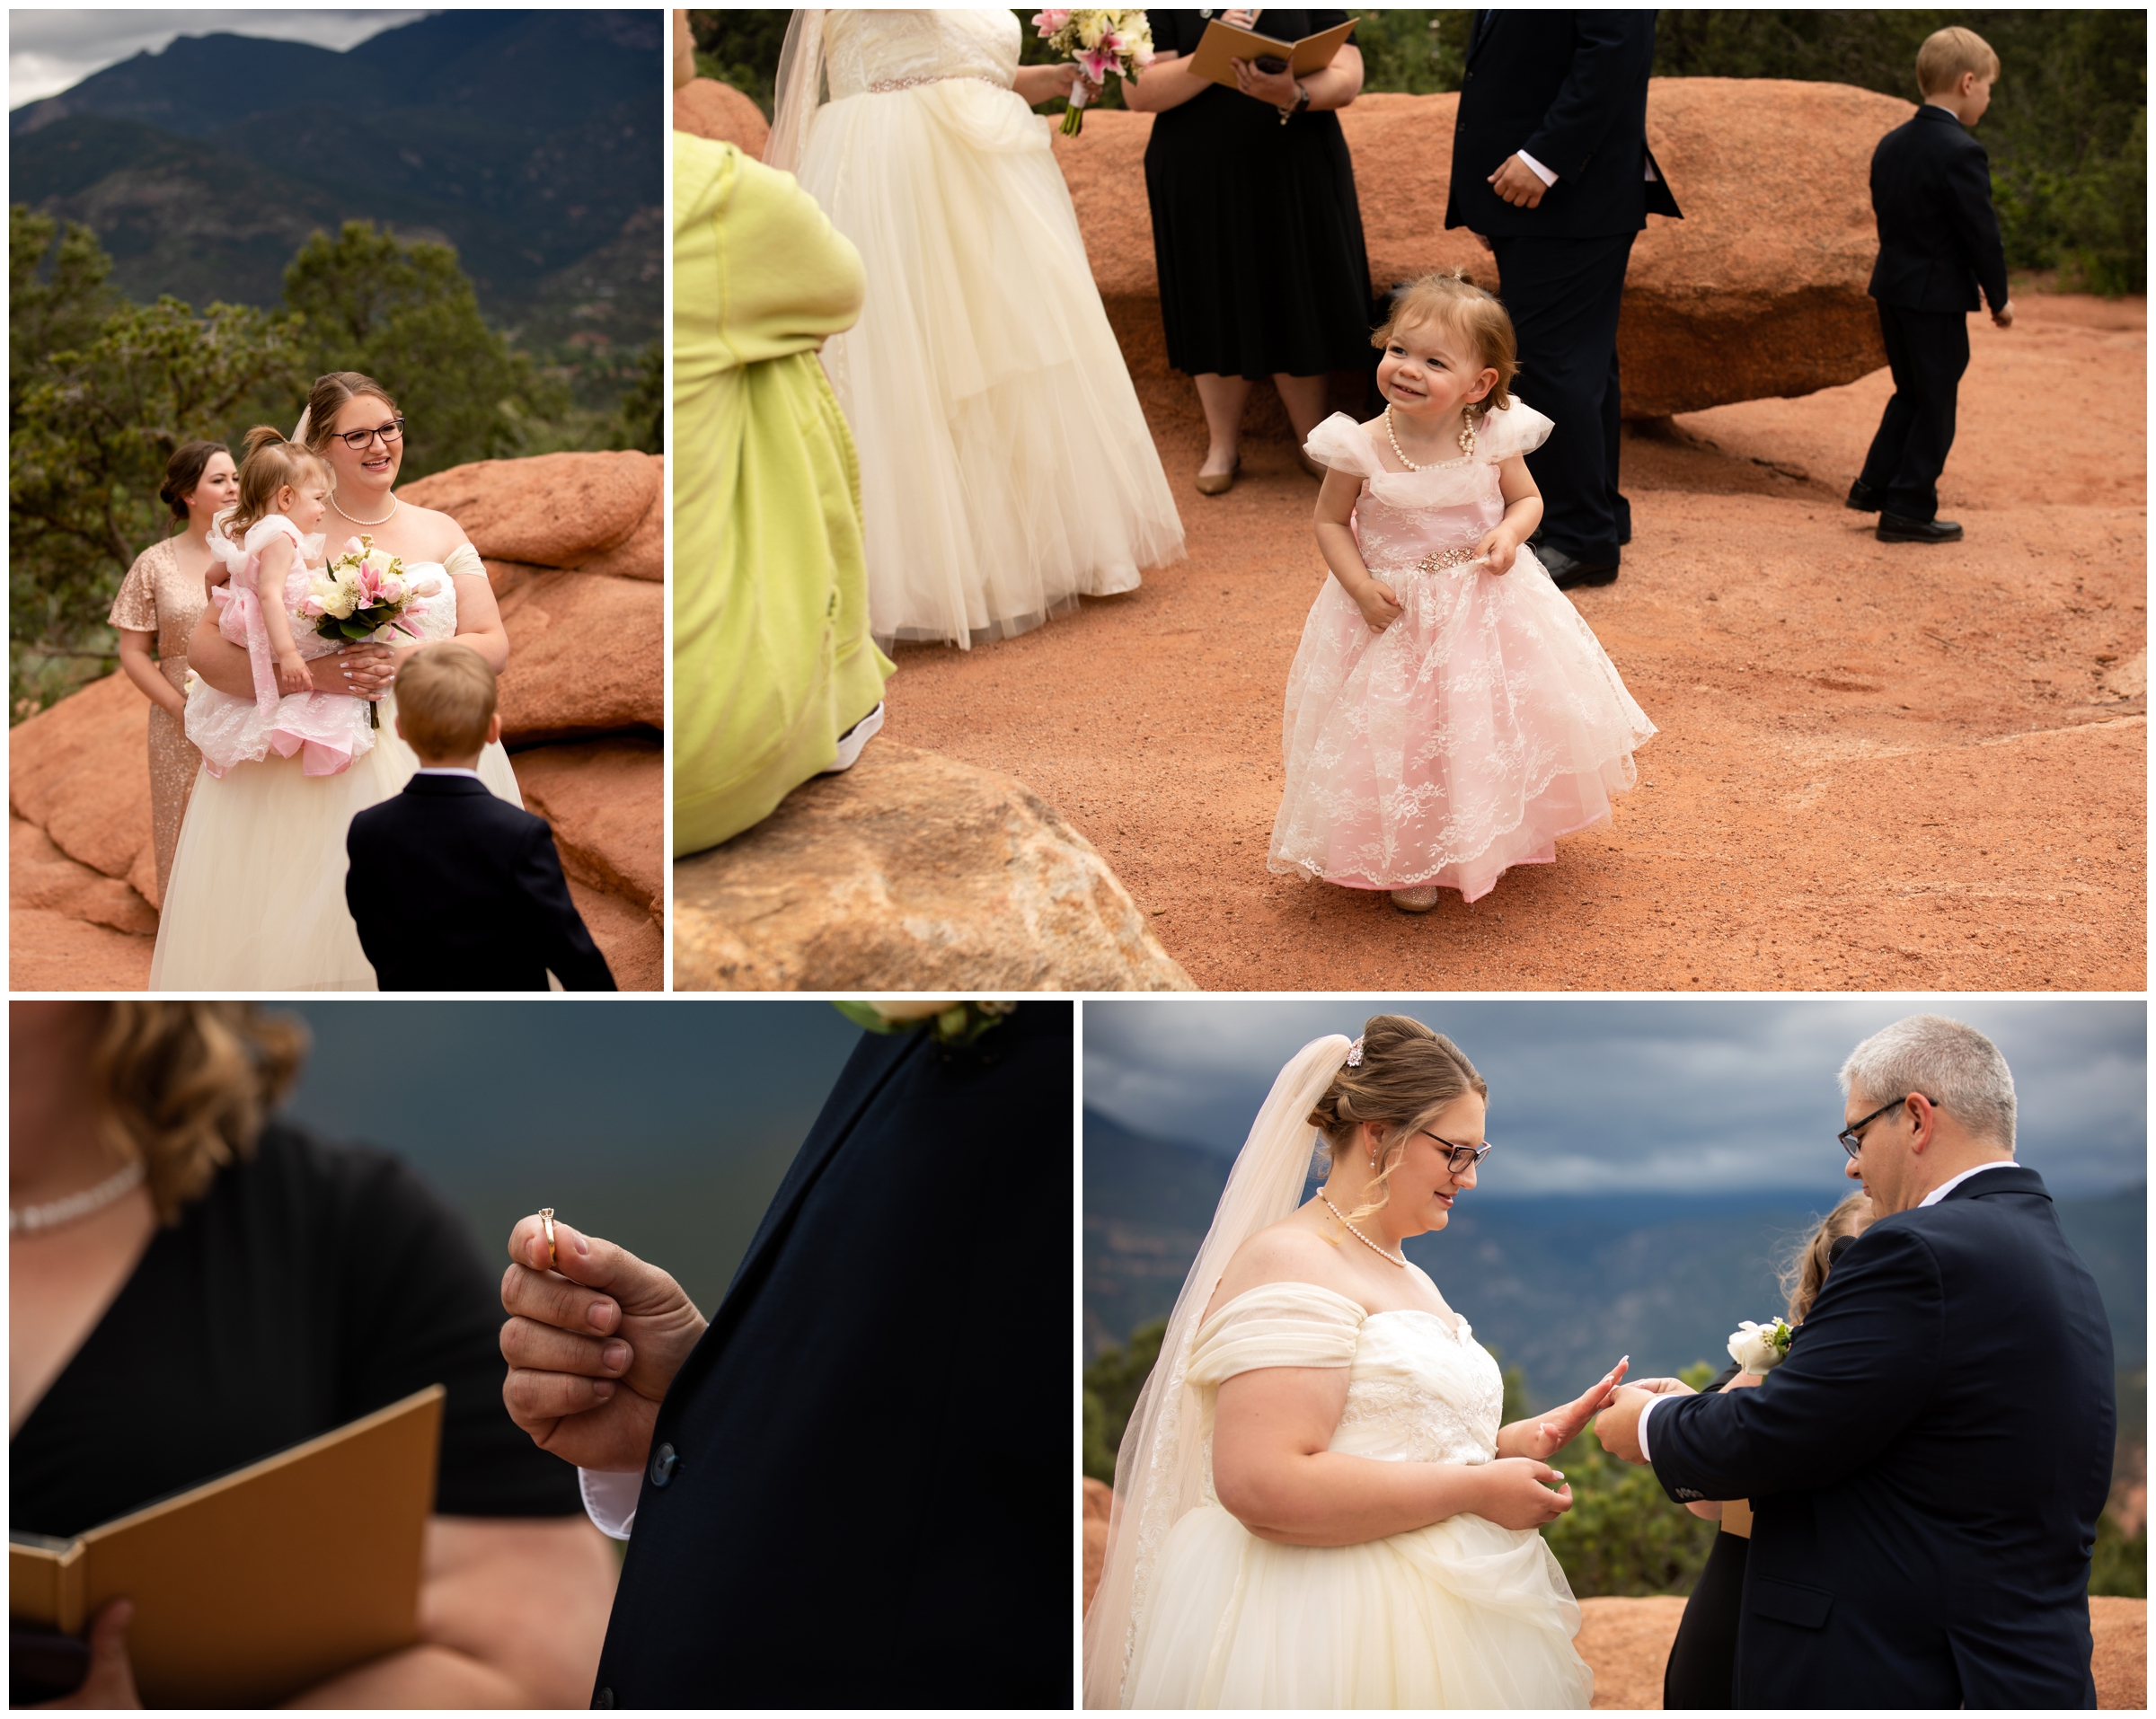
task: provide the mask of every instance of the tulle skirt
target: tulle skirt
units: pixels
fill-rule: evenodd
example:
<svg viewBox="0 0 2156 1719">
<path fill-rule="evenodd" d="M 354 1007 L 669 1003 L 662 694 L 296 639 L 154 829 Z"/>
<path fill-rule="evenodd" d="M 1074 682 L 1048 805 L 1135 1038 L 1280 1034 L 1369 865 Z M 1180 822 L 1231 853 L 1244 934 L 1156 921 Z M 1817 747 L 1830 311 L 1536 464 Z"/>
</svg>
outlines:
<svg viewBox="0 0 2156 1719">
<path fill-rule="evenodd" d="M 1290 1546 L 1258 1539 L 1217 1504 L 1193 1509 L 1171 1528 L 1153 1575 L 1133 1653 L 1124 1705 L 1138 1708 L 1586 1708 L 1594 1674 L 1572 1646 L 1581 1615 L 1556 1561 L 1536 1532 L 1504 1529 L 1469 1514 L 1380 1540 L 1334 1548 Z"/>
<path fill-rule="evenodd" d="M 1097 288 L 1046 124 L 1014 93 L 976 78 L 951 78 L 833 101 L 816 116 L 799 179 L 862 256 L 868 291 L 860 322 L 826 343 L 823 357 L 859 449 L 871 631 L 880 644 L 901 639 L 972 643 L 1021 632 L 1091 596 L 1136 588 L 1142 569 L 1181 558 L 1184 532 Z"/>
<path fill-rule="evenodd" d="M 1371 890 L 1440 885 L 1478 900 L 1510 865 L 1553 860 L 1555 840 L 1608 817 L 1612 798 L 1637 780 L 1630 753 L 1656 732 L 1584 620 L 1524 546 L 1510 571 L 1373 569 L 1398 595 L 1404 613 L 1376 634 L 1337 579 L 1328 577 L 1312 610 L 1289 676 L 1284 727 L 1286 781 L 1268 858 L 1269 869 Z"/>
<path fill-rule="evenodd" d="M 382 700 L 375 743 L 340 774 L 307 776 L 300 755 L 237 763 L 222 777 L 202 771 L 189 802 L 161 914 L 149 983 L 152 991 L 373 991 L 378 988 L 346 904 L 346 832 L 354 815 L 402 791 L 420 761 L 394 732 L 393 695 Z M 486 787 L 512 804 L 522 804 L 508 754 L 498 743 L 484 749 L 477 769 Z M 379 886 L 393 900 L 403 882 L 388 877 Z"/>
</svg>

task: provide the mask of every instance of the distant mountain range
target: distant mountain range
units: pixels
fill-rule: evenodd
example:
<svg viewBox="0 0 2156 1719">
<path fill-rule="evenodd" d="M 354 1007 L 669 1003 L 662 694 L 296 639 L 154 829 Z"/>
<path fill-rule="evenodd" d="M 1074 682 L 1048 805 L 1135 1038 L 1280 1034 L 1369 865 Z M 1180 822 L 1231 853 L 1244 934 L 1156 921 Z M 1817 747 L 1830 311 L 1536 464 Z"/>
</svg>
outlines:
<svg viewBox="0 0 2156 1719">
<path fill-rule="evenodd" d="M 1727 1335 L 1742 1318 L 1768 1319 L 1783 1308 L 1776 1266 L 1834 1200 L 1794 1191 L 1686 1196 L 1662 1194 L 1515 1198 L 1468 1197 L 1444 1231 L 1409 1242 L 1407 1254 L 1430 1274 L 1483 1342 L 1525 1372 L 1533 1401 L 1574 1396 L 1627 1351 L 1639 1377 L 1672 1373 L 1699 1359 L 1722 1363 Z M 1148 1138 L 1090 1108 L 1084 1117 L 1082 1246 L 1084 1329 L 1088 1354 L 1169 1311 L 1211 1220 L 1232 1160 L 1206 1148 Z M 2140 1186 L 2100 1198 L 2059 1202 L 2062 1227 L 2095 1276 L 2110 1317 L 2121 1371 L 2145 1366 L 2146 1196 Z"/>
<path fill-rule="evenodd" d="M 312 231 L 361 218 L 455 246 L 490 319 L 530 349 L 636 348 L 658 337 L 663 295 L 663 15 L 656 12 L 455 10 L 384 31 L 348 52 L 225 33 L 186 37 L 98 72 L 66 92 L 11 111 L 10 200 L 91 226 L 115 260 L 114 284 L 141 302 L 169 292 L 190 301 L 278 304 L 284 266 Z"/>
</svg>

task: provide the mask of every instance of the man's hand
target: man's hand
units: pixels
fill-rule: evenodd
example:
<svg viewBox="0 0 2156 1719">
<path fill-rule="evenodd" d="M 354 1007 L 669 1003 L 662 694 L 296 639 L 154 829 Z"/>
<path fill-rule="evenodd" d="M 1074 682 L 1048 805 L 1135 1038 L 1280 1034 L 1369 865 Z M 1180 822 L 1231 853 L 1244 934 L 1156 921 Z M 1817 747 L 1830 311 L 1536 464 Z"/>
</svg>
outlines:
<svg viewBox="0 0 2156 1719">
<path fill-rule="evenodd" d="M 705 1328 L 706 1322 L 672 1277 L 615 1246 L 556 1221 L 556 1265 L 550 1271 L 542 1220 L 535 1216 L 518 1221 L 508 1242 L 512 1261 L 501 1285 L 502 1306 L 513 1316 L 502 1328 L 499 1346 L 510 1367 L 502 1392 L 510 1417 L 543 1448 L 581 1468 L 622 1472 L 641 1471 L 648 1457 L 656 1415 L 668 1386 Z"/>
<path fill-rule="evenodd" d="M 1533 1420 L 1522 1422 L 1500 1431 L 1498 1446 L 1500 1455 L 1547 1459 L 1570 1441 L 1610 1397 L 1629 1368 L 1629 1355 L 1577 1397 Z"/>
<path fill-rule="evenodd" d="M 1605 1451 L 1629 1463 L 1642 1465 L 1647 1461 L 1639 1441 L 1638 1426 L 1640 1415 L 1654 1394 L 1639 1387 L 1618 1387 L 1608 1404 L 1597 1414 L 1593 1427 Z"/>
<path fill-rule="evenodd" d="M 2013 324 L 2015 314 L 2015 307 L 2010 296 L 2004 304 L 1993 308 L 1991 313 L 1994 325 L 2001 330 L 2010 329 Z"/>
<path fill-rule="evenodd" d="M 143 1706 L 134 1680 L 124 1634 L 134 1612 L 130 1600 L 118 1599 L 106 1603 L 93 1620 L 89 1633 L 90 1666 L 84 1681 L 73 1694 L 40 1706 L 63 1709 L 140 1709 Z"/>
<path fill-rule="evenodd" d="M 1500 198 L 1512 206 L 1532 209 L 1538 207 L 1550 187 L 1515 154 L 1509 156 L 1488 180 Z"/>
</svg>

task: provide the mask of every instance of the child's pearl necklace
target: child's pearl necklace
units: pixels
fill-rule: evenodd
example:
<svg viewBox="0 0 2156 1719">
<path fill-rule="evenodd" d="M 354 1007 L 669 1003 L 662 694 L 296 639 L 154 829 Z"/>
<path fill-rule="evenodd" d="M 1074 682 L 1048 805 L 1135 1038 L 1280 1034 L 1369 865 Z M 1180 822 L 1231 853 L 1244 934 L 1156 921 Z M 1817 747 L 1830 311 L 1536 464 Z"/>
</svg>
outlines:
<svg viewBox="0 0 2156 1719">
<path fill-rule="evenodd" d="M 1411 473 L 1466 463 L 1462 459 L 1418 464 L 1404 454 L 1394 432 L 1392 404 L 1388 402 L 1384 416 L 1388 439 L 1396 456 Z"/>
</svg>

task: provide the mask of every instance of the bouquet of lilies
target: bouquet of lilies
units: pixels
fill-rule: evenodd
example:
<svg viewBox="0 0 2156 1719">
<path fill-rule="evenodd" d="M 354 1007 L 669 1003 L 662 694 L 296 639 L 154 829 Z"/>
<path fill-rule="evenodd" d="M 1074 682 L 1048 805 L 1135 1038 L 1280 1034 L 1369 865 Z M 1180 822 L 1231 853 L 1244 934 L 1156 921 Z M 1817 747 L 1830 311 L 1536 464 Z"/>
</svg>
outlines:
<svg viewBox="0 0 2156 1719">
<path fill-rule="evenodd" d="M 318 618 L 317 630 L 322 636 L 350 642 L 390 642 L 399 630 L 415 639 L 420 635 L 409 616 L 427 607 L 421 597 L 436 588 L 432 576 L 414 577 L 406 569 L 400 557 L 375 547 L 370 534 L 349 539 L 346 551 L 309 583 L 309 594 L 301 606 L 305 613 Z M 371 701 L 368 708 L 370 727 L 378 727 L 378 717 Z"/>
<path fill-rule="evenodd" d="M 1135 80 L 1141 69 L 1155 57 L 1146 13 L 1143 9 L 1045 9 L 1031 20 L 1039 36 L 1056 51 L 1072 57 L 1092 83 L 1103 84 L 1112 74 Z M 1065 136 L 1079 134 L 1086 99 L 1082 87 L 1074 87 L 1061 128 Z"/>
</svg>

